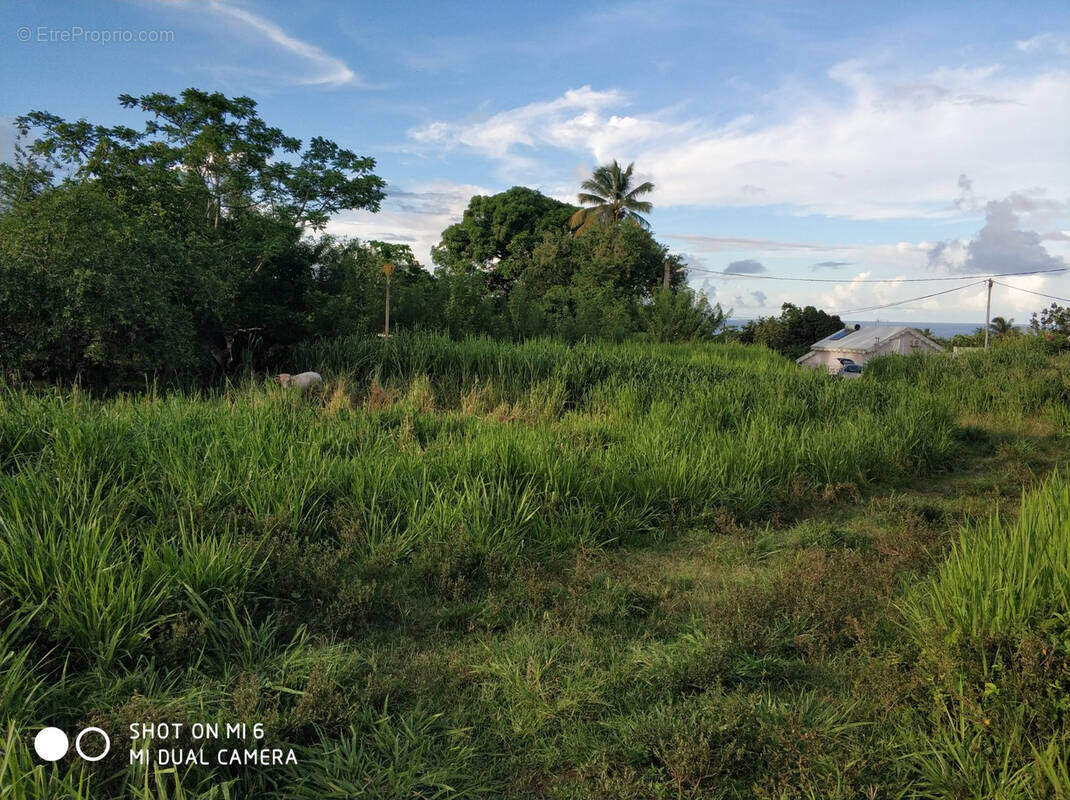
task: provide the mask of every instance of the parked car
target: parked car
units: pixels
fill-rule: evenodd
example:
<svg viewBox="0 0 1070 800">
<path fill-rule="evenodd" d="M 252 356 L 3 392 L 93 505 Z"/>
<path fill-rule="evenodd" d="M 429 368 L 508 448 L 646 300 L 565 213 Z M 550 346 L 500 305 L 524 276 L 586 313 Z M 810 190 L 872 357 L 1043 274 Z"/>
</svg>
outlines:
<svg viewBox="0 0 1070 800">
<path fill-rule="evenodd" d="M 863 365 L 859 365 L 852 362 L 848 364 L 845 364 L 838 370 L 836 374 L 841 377 L 854 378 L 860 377 L 863 371 Z"/>
</svg>

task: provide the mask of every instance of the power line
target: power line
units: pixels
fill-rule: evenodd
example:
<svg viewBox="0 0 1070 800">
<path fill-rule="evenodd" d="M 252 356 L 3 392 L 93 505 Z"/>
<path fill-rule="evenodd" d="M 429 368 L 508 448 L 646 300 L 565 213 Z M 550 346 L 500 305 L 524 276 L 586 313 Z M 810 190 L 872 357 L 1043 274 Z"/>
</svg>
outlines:
<svg viewBox="0 0 1070 800">
<path fill-rule="evenodd" d="M 734 273 L 708 269 L 701 267 L 687 266 L 688 271 L 699 272 L 731 278 L 744 279 L 775 280 L 797 282 L 828 283 L 897 283 L 943 281 L 974 280 L 986 280 L 991 278 L 1021 276 L 1053 273 L 1070 271 L 1070 267 L 984 275 L 889 279 L 846 279 L 793 277 L 756 274 Z"/>
<path fill-rule="evenodd" d="M 1004 283 L 1000 281 L 995 281 L 996 284 L 1007 288 L 1054 300 L 1066 302 L 1070 302 L 1070 298 L 1064 298 L 1043 293 Z"/>
<path fill-rule="evenodd" d="M 910 298 L 890 303 L 845 311 L 828 312 L 839 315 L 846 315 L 878 310 L 906 304 L 912 302 L 923 300 L 977 286 L 981 284 L 975 282 L 957 287 L 917 297 Z"/>
</svg>

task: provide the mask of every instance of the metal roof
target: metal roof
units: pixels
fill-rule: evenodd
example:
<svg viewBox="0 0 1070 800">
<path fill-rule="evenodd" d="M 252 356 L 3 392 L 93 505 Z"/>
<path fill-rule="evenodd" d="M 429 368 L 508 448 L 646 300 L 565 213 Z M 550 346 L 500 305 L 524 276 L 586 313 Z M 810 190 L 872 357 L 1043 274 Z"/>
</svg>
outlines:
<svg viewBox="0 0 1070 800">
<path fill-rule="evenodd" d="M 839 331 L 811 345 L 811 350 L 849 350 L 866 352 L 872 349 L 881 342 L 897 337 L 904 333 L 914 329 L 904 326 L 871 326 L 862 327 L 857 330 L 847 329 Z M 916 332 L 918 336 L 924 339 L 920 332 Z"/>
</svg>

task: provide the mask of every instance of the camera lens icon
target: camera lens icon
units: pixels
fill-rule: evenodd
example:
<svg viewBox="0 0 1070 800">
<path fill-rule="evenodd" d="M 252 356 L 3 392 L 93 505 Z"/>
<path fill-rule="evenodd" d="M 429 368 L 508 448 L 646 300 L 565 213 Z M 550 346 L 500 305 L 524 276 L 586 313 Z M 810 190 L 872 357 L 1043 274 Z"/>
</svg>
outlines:
<svg viewBox="0 0 1070 800">
<path fill-rule="evenodd" d="M 83 760 L 91 762 L 101 761 L 110 751 L 110 738 L 106 732 L 97 727 L 88 727 L 79 732 L 75 740 L 75 751 Z M 58 728 L 52 727 L 47 727 L 38 732 L 34 740 L 34 747 L 37 754 L 42 760 L 52 762 L 58 761 L 66 755 L 69 750 L 69 740 L 65 732 Z M 96 755 L 87 754 L 82 748 L 82 740 L 88 734 L 96 734 L 103 739 L 103 749 Z"/>
</svg>

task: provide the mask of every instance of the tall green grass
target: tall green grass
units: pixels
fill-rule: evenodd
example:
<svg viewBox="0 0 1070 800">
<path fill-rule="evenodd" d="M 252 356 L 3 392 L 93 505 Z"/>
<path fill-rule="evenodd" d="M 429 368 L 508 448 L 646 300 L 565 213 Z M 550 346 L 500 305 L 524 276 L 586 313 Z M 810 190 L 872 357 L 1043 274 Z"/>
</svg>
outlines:
<svg viewBox="0 0 1070 800">
<path fill-rule="evenodd" d="M 1010 521 L 994 516 L 984 524 L 967 526 L 949 557 L 933 577 L 916 587 L 903 604 L 904 616 L 921 655 L 922 670 L 931 676 L 927 717 L 919 713 L 906 733 L 913 747 L 911 758 L 923 797 L 1061 798 L 1070 796 L 1068 769 L 1070 762 L 1070 692 L 1070 479 L 1056 473 L 1040 487 L 1025 494 L 1018 517 Z"/>
<path fill-rule="evenodd" d="M 85 779 L 98 797 L 355 796 L 373 786 L 379 796 L 490 797 L 517 783 L 502 767 L 517 741 L 536 749 L 561 719 L 591 719 L 602 707 L 585 679 L 556 675 L 562 646 L 533 642 L 529 653 L 505 653 L 464 668 L 458 680 L 485 684 L 490 716 L 470 718 L 449 702 L 464 686 L 380 683 L 377 660 L 395 658 L 401 636 L 430 640 L 509 625 L 510 615 L 487 606 L 488 596 L 526 586 L 536 566 L 624 545 L 644 545 L 694 525 L 734 529 L 734 522 L 768 520 L 878 485 L 895 485 L 954 465 L 961 451 L 951 387 L 927 394 L 906 376 L 840 381 L 795 365 L 761 348 L 726 346 L 507 344 L 412 334 L 306 344 L 295 350 L 293 369 L 319 369 L 328 380 L 323 396 L 302 397 L 261 378 L 198 394 L 156 393 L 96 399 L 78 391 L 0 391 L 0 721 L 9 731 L 3 762 L 9 782 L 76 798 Z M 79 772 L 65 761 L 52 771 L 33 766 L 26 749 L 36 727 L 101 725 L 115 731 L 132 721 L 229 721 L 264 720 L 276 741 L 300 744 L 306 771 L 146 773 L 112 758 Z M 762 675 L 787 657 L 739 652 L 739 671 Z M 632 616 L 648 601 L 641 595 L 606 601 L 608 616 Z M 673 763 L 688 746 L 660 729 L 652 743 Z M 550 588 L 534 586 L 524 614 L 548 614 Z M 766 735 L 746 724 L 738 735 L 758 748 Z M 712 693 L 713 707 L 747 705 Z M 714 731 L 713 712 L 695 725 Z M 952 383 L 968 378 L 941 372 Z"/>
<path fill-rule="evenodd" d="M 970 643 L 981 646 L 1001 642 L 1015 642 L 1026 634 L 1053 625 L 1065 625 L 1070 632 L 1070 480 L 1056 474 L 1037 490 L 1025 494 L 1017 519 L 1006 521 L 994 516 L 982 524 L 964 529 L 950 556 L 931 581 L 924 584 L 906 606 L 908 617 L 921 636 L 937 633 L 953 642 Z"/>
<path fill-rule="evenodd" d="M 1041 337 L 1025 336 L 1008 336 L 995 339 L 989 351 L 971 351 L 934 357 L 922 355 L 882 357 L 869 362 L 867 369 L 872 378 L 883 383 L 904 383 L 939 399 L 962 415 L 994 415 L 1004 420 L 1016 422 L 1042 417 L 1056 424 L 1065 432 L 1070 433 L 1070 351 L 1056 351 Z"/>
</svg>

